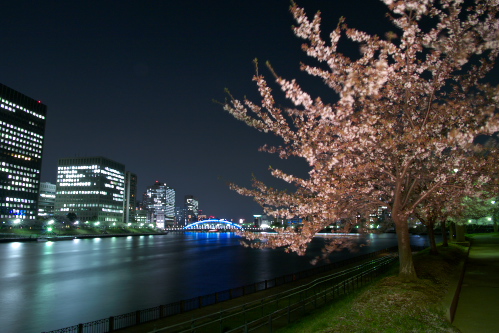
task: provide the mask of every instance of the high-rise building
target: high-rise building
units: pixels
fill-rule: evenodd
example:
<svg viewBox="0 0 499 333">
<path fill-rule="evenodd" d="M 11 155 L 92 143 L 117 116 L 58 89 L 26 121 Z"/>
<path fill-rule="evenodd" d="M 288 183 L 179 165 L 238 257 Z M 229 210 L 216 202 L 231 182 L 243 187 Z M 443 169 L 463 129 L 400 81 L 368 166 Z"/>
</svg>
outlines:
<svg viewBox="0 0 499 333">
<path fill-rule="evenodd" d="M 194 222 L 198 220 L 199 208 L 199 203 L 197 199 L 192 195 L 187 195 L 186 194 L 184 203 L 186 210 L 186 217 L 189 223 Z"/>
<path fill-rule="evenodd" d="M 47 109 L 46 105 L 8 87 L 0 83 L 0 133 L 1 137 L 0 146 L 0 217 L 4 222 L 9 221 L 26 219 L 31 220 L 35 219 L 37 215 L 37 205 L 39 193 L 43 144 Z"/>
<path fill-rule="evenodd" d="M 54 215 L 55 202 L 56 192 L 56 185 L 48 182 L 41 182 L 40 187 L 38 205 L 38 217 L 49 217 Z"/>
<path fill-rule="evenodd" d="M 176 207 L 175 212 L 175 221 L 178 226 L 185 226 L 190 223 L 195 222 L 199 220 L 199 214 L 200 212 L 198 199 L 191 195 L 186 195 L 184 198 L 184 207 Z M 207 217 L 204 214 L 203 217 Z"/>
<path fill-rule="evenodd" d="M 100 225 L 111 225 L 123 222 L 125 203 L 125 165 L 103 157 L 75 157 L 73 158 L 63 158 L 58 160 L 57 181 L 55 209 L 56 214 L 66 215 L 70 212 L 76 213 L 78 219 L 81 223 L 88 222 L 94 222 Z"/>
<path fill-rule="evenodd" d="M 149 186 L 144 194 L 143 205 L 147 213 L 147 223 L 153 224 L 159 228 L 164 228 L 168 225 L 173 225 L 175 214 L 175 190 L 166 185 L 168 184 L 157 181 L 151 186 Z"/>
<path fill-rule="evenodd" d="M 131 223 L 136 222 L 135 218 L 136 214 L 137 198 L 136 199 L 137 191 L 137 175 L 128 171 L 127 171 L 125 175 L 125 210 L 124 223 Z"/>
</svg>

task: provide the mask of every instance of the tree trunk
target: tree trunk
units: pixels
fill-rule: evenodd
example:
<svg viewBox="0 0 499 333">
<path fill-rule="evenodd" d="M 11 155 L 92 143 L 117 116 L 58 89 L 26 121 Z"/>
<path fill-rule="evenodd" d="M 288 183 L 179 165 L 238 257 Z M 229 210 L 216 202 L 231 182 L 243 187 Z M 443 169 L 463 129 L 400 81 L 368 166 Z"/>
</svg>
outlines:
<svg viewBox="0 0 499 333">
<path fill-rule="evenodd" d="M 456 242 L 465 242 L 465 238 L 466 226 L 462 224 L 458 224 L 457 226 L 456 224 Z"/>
<path fill-rule="evenodd" d="M 496 219 L 494 219 L 493 224 L 493 229 L 494 233 L 497 233 L 498 231 L 498 224 Z"/>
<path fill-rule="evenodd" d="M 417 277 L 413 262 L 412 253 L 410 242 L 410 237 L 408 225 L 407 221 L 403 219 L 393 216 L 394 223 L 395 223 L 398 242 L 399 262 L 399 277 L 402 281 L 407 282 L 417 280 Z"/>
<path fill-rule="evenodd" d="M 430 243 L 430 254 L 434 255 L 438 255 L 438 250 L 436 244 L 434 230 L 434 222 L 429 222 L 427 228 L 429 241 Z"/>
<path fill-rule="evenodd" d="M 443 242 L 443 246 L 445 247 L 448 247 L 448 241 L 446 225 L 446 221 L 444 220 L 440 222 L 441 228 Z"/>
</svg>

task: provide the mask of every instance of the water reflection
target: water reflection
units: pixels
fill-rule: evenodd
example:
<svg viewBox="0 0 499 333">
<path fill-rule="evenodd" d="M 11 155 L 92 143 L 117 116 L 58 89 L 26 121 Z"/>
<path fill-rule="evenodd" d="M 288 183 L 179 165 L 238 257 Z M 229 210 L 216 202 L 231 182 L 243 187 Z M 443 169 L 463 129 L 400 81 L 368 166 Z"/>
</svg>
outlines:
<svg viewBox="0 0 499 333">
<path fill-rule="evenodd" d="M 0 282 L 1 332 L 35 332 L 48 331 L 185 299 L 191 298 L 292 273 L 312 267 L 310 263 L 320 249 L 320 240 L 314 240 L 311 253 L 303 257 L 277 250 L 261 250 L 242 247 L 239 243 L 239 238 L 229 233 L 195 233 L 177 234 L 171 233 L 165 236 L 150 236 L 88 239 L 54 242 L 0 243 Z M 396 245 L 395 234 L 370 237 L 372 245 L 361 248 L 358 254 L 365 253 Z M 355 254 L 345 251 L 333 255 L 333 261 L 344 259 Z M 416 238 L 414 242 L 424 242 L 423 238 Z M 366 242 L 365 238 L 359 238 L 359 242 Z"/>
</svg>

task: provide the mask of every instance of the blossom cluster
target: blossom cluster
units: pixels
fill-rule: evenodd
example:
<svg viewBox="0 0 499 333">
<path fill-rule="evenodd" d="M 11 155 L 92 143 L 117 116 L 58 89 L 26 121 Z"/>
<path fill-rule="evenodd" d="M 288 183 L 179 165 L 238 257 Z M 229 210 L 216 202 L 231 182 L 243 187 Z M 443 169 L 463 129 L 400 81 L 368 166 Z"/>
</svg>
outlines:
<svg viewBox="0 0 499 333">
<path fill-rule="evenodd" d="M 302 48 L 311 57 L 319 61 L 320 66 L 302 64 L 301 70 L 319 78 L 339 96 L 337 102 L 328 104 L 304 91 L 296 81 L 276 76 L 276 84 L 293 104 L 292 108 L 278 107 L 273 92 L 264 76 L 259 74 L 254 77 L 262 99 L 260 104 L 232 97 L 223 107 L 236 118 L 261 131 L 273 133 L 283 139 L 283 146 L 261 148 L 284 158 L 295 156 L 305 159 L 310 167 L 308 178 L 304 179 L 288 174 L 282 170 L 272 170 L 272 175 L 296 186 L 296 192 L 278 191 L 254 179 L 254 188 L 244 188 L 233 184 L 232 188 L 243 195 L 252 196 L 271 215 L 285 217 L 301 216 L 305 221 L 302 230 L 285 230 L 263 242 L 257 242 L 258 246 L 283 247 L 302 254 L 315 233 L 335 221 L 371 212 L 379 206 L 389 206 L 395 225 L 401 226 L 424 205 L 429 207 L 443 198 L 443 193 L 460 197 L 482 190 L 498 171 L 490 163 L 497 155 L 497 150 L 479 146 L 474 143 L 476 136 L 498 133 L 499 89 L 484 80 L 494 66 L 499 50 L 498 0 L 477 0 L 465 2 L 458 0 L 408 0 L 404 1 L 382 0 L 389 8 L 389 17 L 396 30 L 383 38 L 349 27 L 343 17 L 327 41 L 322 38 L 320 12 L 310 20 L 303 9 L 293 3 L 291 11 L 298 25 L 294 29 L 296 36 L 306 41 Z M 338 51 L 339 43 L 344 39 L 360 46 L 361 56 L 353 59 Z M 344 245 L 333 242 L 328 249 L 333 250 Z M 256 240 L 258 235 L 246 233 L 248 240 Z"/>
</svg>

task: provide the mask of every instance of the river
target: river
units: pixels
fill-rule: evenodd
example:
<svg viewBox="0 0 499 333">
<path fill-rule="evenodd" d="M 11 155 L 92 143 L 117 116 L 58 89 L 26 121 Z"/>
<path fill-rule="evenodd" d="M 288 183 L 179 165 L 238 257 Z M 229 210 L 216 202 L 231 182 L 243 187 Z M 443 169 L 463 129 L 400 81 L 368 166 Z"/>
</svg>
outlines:
<svg viewBox="0 0 499 333">
<path fill-rule="evenodd" d="M 0 243 L 0 331 L 6 333 L 37 332 L 48 331 L 173 302 L 248 284 L 311 268 L 310 260 L 318 253 L 320 240 L 313 241 L 311 253 L 303 257 L 270 249 L 260 250 L 240 246 L 238 237 L 229 233 L 171 233 L 167 235 L 103 238 L 50 242 L 22 242 Z M 392 234 L 370 235 L 370 245 L 362 247 L 356 254 L 345 251 L 333 254 L 332 261 L 340 261 L 350 257 L 396 245 L 396 236 Z M 412 240 L 415 245 L 425 245 L 426 238 L 413 236 Z M 359 243 L 364 243 L 367 239 L 359 235 Z"/>
</svg>

